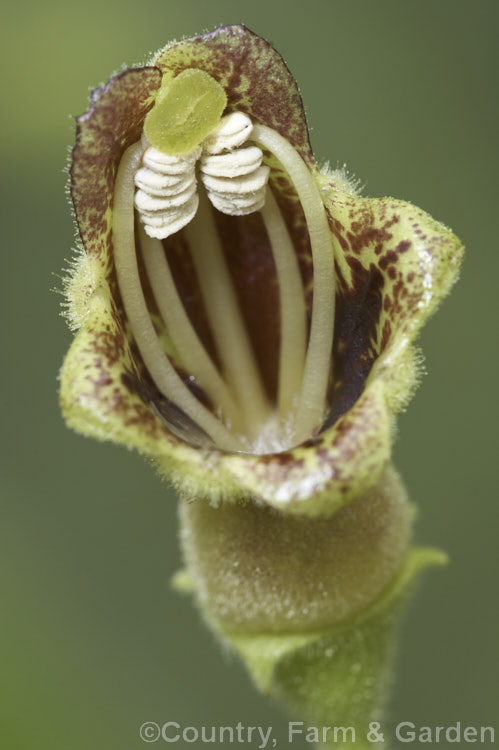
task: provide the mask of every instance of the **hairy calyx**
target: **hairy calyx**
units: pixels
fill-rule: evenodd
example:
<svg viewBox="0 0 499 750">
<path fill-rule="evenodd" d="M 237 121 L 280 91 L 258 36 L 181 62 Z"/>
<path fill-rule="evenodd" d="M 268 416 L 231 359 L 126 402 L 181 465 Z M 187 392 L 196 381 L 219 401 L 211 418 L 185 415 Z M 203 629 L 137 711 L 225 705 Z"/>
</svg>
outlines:
<svg viewBox="0 0 499 750">
<path fill-rule="evenodd" d="M 157 104 L 146 119 L 144 138 L 125 151 L 116 177 L 113 216 L 114 261 L 124 308 L 143 362 L 159 391 L 182 411 L 222 450 L 263 454 L 281 451 L 299 444 L 319 431 L 324 418 L 330 370 L 334 317 L 334 259 L 325 211 L 316 186 L 304 161 L 284 137 L 262 124 L 253 124 L 245 114 L 233 113 L 221 118 L 217 114 L 224 100 L 210 76 L 185 75 L 174 78 L 176 108 L 173 128 L 161 127 L 161 111 L 167 111 L 172 82 L 158 97 Z M 279 298 L 280 342 L 276 398 L 269 399 L 234 286 L 215 217 L 216 211 L 236 217 L 260 212 L 275 266 Z M 276 159 L 292 184 L 305 217 L 313 263 L 313 297 L 310 325 L 308 327 L 304 288 L 294 244 L 269 182 L 270 168 L 264 162 L 263 149 Z M 213 358 L 193 326 L 173 277 L 162 241 L 180 231 L 194 267 L 217 357 Z M 145 295 L 139 267 L 139 253 L 159 313 L 176 355 L 175 362 L 204 393 L 212 408 L 201 401 L 185 383 L 160 341 Z M 201 128 L 203 101 L 211 108 L 209 132 Z M 196 85 L 196 105 L 189 109 L 185 87 Z M 177 103 L 185 101 L 185 112 Z M 163 151 L 167 142 L 171 154 Z"/>
</svg>

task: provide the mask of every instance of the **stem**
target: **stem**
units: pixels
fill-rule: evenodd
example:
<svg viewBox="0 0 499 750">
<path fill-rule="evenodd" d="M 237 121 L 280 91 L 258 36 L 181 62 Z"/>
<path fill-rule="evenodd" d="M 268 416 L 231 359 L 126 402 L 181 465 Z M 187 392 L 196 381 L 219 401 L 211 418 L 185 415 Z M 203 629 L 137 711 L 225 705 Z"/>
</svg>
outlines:
<svg viewBox="0 0 499 750">
<path fill-rule="evenodd" d="M 241 408 L 246 421 L 248 434 L 256 434 L 269 417 L 269 407 L 251 346 L 232 283 L 218 235 L 210 204 L 203 187 L 199 185 L 199 207 L 196 217 L 184 230 L 187 237 L 209 320 L 227 381 Z"/>
<path fill-rule="evenodd" d="M 141 144 L 137 143 L 126 150 L 121 160 L 115 183 L 113 214 L 113 236 L 114 258 L 119 286 L 125 310 L 134 337 L 146 367 L 157 386 L 164 396 L 173 402 L 213 439 L 216 445 L 227 450 L 238 450 L 237 440 L 230 433 L 192 394 L 185 385 L 169 361 L 161 347 L 149 314 L 141 285 L 137 263 L 134 232 L 134 174 L 139 166 L 142 150 Z"/>
<path fill-rule="evenodd" d="M 278 410 L 282 418 L 289 416 L 296 396 L 300 389 L 303 377 L 306 351 L 306 312 L 303 286 L 295 250 L 285 223 L 271 189 L 267 186 L 265 204 L 261 210 L 262 216 L 271 246 L 277 271 L 280 301 L 281 333 L 278 390 Z"/>
<path fill-rule="evenodd" d="M 335 281 L 334 272 L 334 259 L 329 229 L 323 205 L 316 186 L 305 163 L 288 141 L 275 131 L 263 125 L 257 124 L 253 127 L 252 139 L 273 153 L 279 160 L 288 174 L 295 187 L 305 215 L 311 244 L 314 273 L 314 286 L 311 328 L 295 424 L 296 437 L 300 443 L 310 437 L 323 419 L 330 365 L 334 324 Z"/>
</svg>

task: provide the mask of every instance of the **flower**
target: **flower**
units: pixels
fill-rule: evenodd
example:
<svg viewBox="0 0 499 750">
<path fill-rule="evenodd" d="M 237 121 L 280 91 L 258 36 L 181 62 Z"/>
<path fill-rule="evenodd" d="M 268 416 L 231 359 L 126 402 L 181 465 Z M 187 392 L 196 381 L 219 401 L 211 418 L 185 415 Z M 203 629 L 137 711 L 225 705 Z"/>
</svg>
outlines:
<svg viewBox="0 0 499 750">
<path fill-rule="evenodd" d="M 332 721 L 364 730 L 369 720 L 378 720 L 388 678 L 394 631 L 405 595 L 419 569 L 444 561 L 440 552 L 410 548 L 412 512 L 401 479 L 390 464 L 395 415 L 411 398 L 418 376 L 417 332 L 455 282 L 462 254 L 461 244 L 451 231 L 411 204 L 390 198 L 364 199 L 342 172 L 319 169 L 311 151 L 302 103 L 294 78 L 272 46 L 242 26 L 231 26 L 163 48 L 148 66 L 127 70 L 94 93 L 89 111 L 79 118 L 71 169 L 71 192 L 82 250 L 66 283 L 68 321 L 78 331 L 61 371 L 61 405 L 68 424 L 79 432 L 139 449 L 178 489 L 181 496 L 181 534 L 187 571 L 175 576 L 176 588 L 193 592 L 208 623 L 245 661 L 257 685 L 317 725 Z"/>
<path fill-rule="evenodd" d="M 311 152 L 302 102 L 295 82 L 283 61 L 267 42 L 241 26 L 231 26 L 165 47 L 148 66 L 127 70 L 93 93 L 89 111 L 77 120 L 77 138 L 72 157 L 71 192 L 82 250 L 66 283 L 69 322 L 79 330 L 61 371 L 61 405 L 68 425 L 85 434 L 125 444 L 152 458 L 183 494 L 227 502 L 247 496 L 290 513 L 329 514 L 375 485 L 390 458 L 394 416 L 412 395 L 418 375 L 418 356 L 412 344 L 417 332 L 450 288 L 457 275 L 462 251 L 459 241 L 448 229 L 411 204 L 396 200 L 361 198 L 342 173 L 319 169 Z M 183 360 L 162 319 L 142 259 L 137 270 L 144 290 L 149 326 L 167 353 L 183 398 L 196 404 L 190 417 L 173 397 L 162 394 L 141 354 L 117 276 L 113 234 L 113 206 L 116 176 L 125 151 L 143 137 L 143 129 L 177 78 L 201 70 L 226 97 L 225 113 L 244 113 L 258 130 L 265 163 L 272 167 L 266 193 L 272 217 L 263 223 L 260 212 L 230 217 L 218 211 L 216 228 L 228 261 L 222 269 L 228 299 L 219 300 L 220 278 L 214 278 L 215 260 L 198 259 L 216 292 L 200 287 L 184 244 L 187 232 L 207 238 L 207 224 L 199 215 L 182 230 L 163 240 L 178 292 L 219 380 L 210 391 L 237 402 L 232 416 L 200 387 L 200 379 L 184 368 Z M 280 280 L 276 272 L 276 249 L 290 241 L 295 268 Z M 220 424 L 222 449 L 205 433 Z M 291 408 L 302 412 L 301 428 L 293 433 Z M 313 193 L 308 222 L 303 210 L 303 195 Z M 280 397 L 287 402 L 276 419 L 271 413 Z M 314 313 L 319 331 L 305 340 Z M 215 94 L 200 92 L 196 100 L 212 102 Z M 206 419 L 200 428 L 196 408 Z M 250 437 L 231 440 L 245 430 Z M 238 433 L 237 418 L 247 423 Z M 240 301 L 244 319 L 236 313 Z"/>
</svg>

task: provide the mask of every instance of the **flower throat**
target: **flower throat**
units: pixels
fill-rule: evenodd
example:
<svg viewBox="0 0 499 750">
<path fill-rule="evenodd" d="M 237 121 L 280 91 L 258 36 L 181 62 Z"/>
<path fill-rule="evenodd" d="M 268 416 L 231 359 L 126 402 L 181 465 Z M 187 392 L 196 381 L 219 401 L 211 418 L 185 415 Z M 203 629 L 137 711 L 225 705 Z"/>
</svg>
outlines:
<svg viewBox="0 0 499 750">
<path fill-rule="evenodd" d="M 334 258 L 325 211 L 317 188 L 305 162 L 285 138 L 265 125 L 252 123 L 248 116 L 239 112 L 223 115 L 228 102 L 224 89 L 206 72 L 189 68 L 174 78 L 164 79 L 154 106 L 145 119 L 142 140 L 128 148 L 121 159 L 115 183 L 113 214 L 113 251 L 119 287 L 131 332 L 148 372 L 161 393 L 196 424 L 220 450 L 261 454 L 283 451 L 302 443 L 320 430 L 326 410 L 326 394 L 329 382 L 334 321 Z M 213 211 L 237 217 L 260 211 L 275 265 L 279 298 L 280 334 L 276 403 L 268 398 L 230 274 Z M 310 328 L 308 332 L 305 293 L 295 248 L 269 181 L 270 167 L 264 164 L 263 148 L 279 162 L 294 188 L 307 224 L 313 267 L 313 295 Z M 174 280 L 162 240 L 181 231 L 189 248 L 217 355 L 217 362 L 211 357 L 190 320 Z M 138 252 L 179 368 L 204 392 L 212 407 L 201 401 L 186 384 L 169 357 L 151 317 L 139 271 Z"/>
</svg>

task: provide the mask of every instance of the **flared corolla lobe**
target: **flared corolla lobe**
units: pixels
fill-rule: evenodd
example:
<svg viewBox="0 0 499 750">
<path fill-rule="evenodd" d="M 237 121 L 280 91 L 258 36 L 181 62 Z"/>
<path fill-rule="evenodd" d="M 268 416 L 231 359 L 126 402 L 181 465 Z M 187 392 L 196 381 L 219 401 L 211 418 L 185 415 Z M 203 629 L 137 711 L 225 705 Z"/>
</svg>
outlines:
<svg viewBox="0 0 499 750">
<path fill-rule="evenodd" d="M 71 192 L 83 252 L 67 287 L 71 323 L 79 329 L 61 372 L 62 409 L 69 424 L 80 432 L 127 445 L 150 457 L 186 496 L 201 496 L 216 502 L 248 497 L 285 511 L 326 516 L 375 485 L 390 458 L 393 417 L 411 396 L 417 375 L 414 336 L 456 279 L 462 248 L 452 232 L 412 205 L 391 199 L 368 199 L 357 196 L 338 174 L 319 170 L 311 152 L 301 99 L 295 82 L 282 60 L 269 44 L 239 25 L 166 46 L 147 67 L 128 70 L 94 93 L 89 111 L 78 119 L 71 171 Z M 183 71 L 201 69 L 222 87 L 228 100 L 223 115 L 241 113 L 251 120 L 255 136 L 242 147 L 258 145 L 269 173 L 265 208 L 245 216 L 229 216 L 210 207 L 229 281 L 240 315 L 254 372 L 252 398 L 245 401 L 239 375 L 246 377 L 251 367 L 233 367 L 217 336 L 215 311 L 200 280 L 194 245 L 205 229 L 200 207 L 192 224 L 160 242 L 186 315 L 217 373 L 206 385 L 185 366 L 185 357 L 161 314 L 143 254 L 137 251 L 137 274 L 141 281 L 149 323 L 175 376 L 187 394 L 184 405 L 162 392 L 137 339 L 118 278 L 113 245 L 113 223 L 116 219 L 116 177 L 128 148 L 142 140 L 144 123 L 160 92 Z M 284 333 L 286 311 L 279 307 L 294 281 L 302 292 L 300 325 L 288 324 L 294 335 Z M 321 334 L 314 334 L 314 307 L 320 295 L 334 318 L 334 336 L 324 335 L 324 352 L 320 351 Z M 278 275 L 280 240 L 293 252 L 294 278 Z M 319 260 L 334 264 L 335 282 L 324 292 L 320 291 Z M 312 183 L 321 206 L 307 209 L 300 193 L 302 168 L 307 191 Z M 307 359 L 315 335 L 315 360 L 323 371 L 318 386 L 313 364 L 307 376 Z M 315 388 L 324 388 L 324 402 L 310 403 L 306 377 Z M 135 242 L 139 248 L 142 222 L 135 217 Z M 195 186 L 202 199 L 204 189 L 199 175 Z M 301 366 L 296 385 L 288 374 Z M 214 138 L 207 137 L 206 155 Z M 316 413 L 307 422 L 307 408 Z M 323 255 L 314 256 L 317 243 Z M 299 362 L 291 368 L 282 362 Z"/>
</svg>

